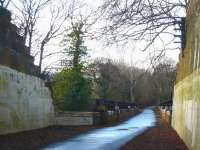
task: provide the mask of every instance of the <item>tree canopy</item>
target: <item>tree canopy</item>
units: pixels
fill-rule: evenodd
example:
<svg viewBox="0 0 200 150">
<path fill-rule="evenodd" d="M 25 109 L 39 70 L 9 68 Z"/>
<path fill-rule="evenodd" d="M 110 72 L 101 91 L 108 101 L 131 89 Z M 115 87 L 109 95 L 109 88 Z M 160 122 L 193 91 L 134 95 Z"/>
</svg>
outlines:
<svg viewBox="0 0 200 150">
<path fill-rule="evenodd" d="M 91 103 L 91 92 L 92 94 L 91 80 L 84 76 L 84 65 L 82 61 L 83 57 L 87 55 L 87 49 L 83 44 L 83 37 L 82 37 L 84 33 L 82 31 L 83 24 L 81 22 L 77 22 L 79 23 L 72 24 L 72 31 L 68 34 L 65 35 L 63 41 L 62 41 L 64 48 L 66 52 L 65 62 L 67 62 L 64 69 L 60 72 L 55 75 L 54 80 L 53 90 L 55 98 L 55 100 L 58 104 L 57 108 L 61 110 L 67 110 L 80 111 L 87 110 Z M 62 104 L 60 106 L 59 103 L 60 103 Z"/>
</svg>

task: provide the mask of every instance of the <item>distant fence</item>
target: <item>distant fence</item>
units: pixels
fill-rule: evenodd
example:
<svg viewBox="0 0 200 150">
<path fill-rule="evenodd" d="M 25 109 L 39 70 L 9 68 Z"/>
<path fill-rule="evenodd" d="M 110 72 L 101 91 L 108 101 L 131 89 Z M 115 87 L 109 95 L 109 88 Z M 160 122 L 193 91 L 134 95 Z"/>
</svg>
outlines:
<svg viewBox="0 0 200 150">
<path fill-rule="evenodd" d="M 100 106 L 98 105 L 103 105 L 107 107 L 108 110 L 115 110 L 115 109 L 116 104 L 119 108 L 120 109 L 122 109 L 133 108 L 137 106 L 136 103 L 130 102 L 115 101 L 106 99 L 97 99 L 96 102 L 96 107 Z"/>
</svg>

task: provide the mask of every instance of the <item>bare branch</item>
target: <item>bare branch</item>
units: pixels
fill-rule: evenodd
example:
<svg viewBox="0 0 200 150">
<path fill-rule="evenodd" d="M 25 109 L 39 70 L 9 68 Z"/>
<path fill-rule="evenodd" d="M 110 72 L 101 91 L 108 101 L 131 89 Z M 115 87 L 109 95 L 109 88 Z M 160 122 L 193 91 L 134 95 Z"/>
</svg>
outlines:
<svg viewBox="0 0 200 150">
<path fill-rule="evenodd" d="M 12 0 L 0 0 L 0 6 L 6 8 L 7 8 L 11 1 Z"/>
<path fill-rule="evenodd" d="M 107 22 L 105 27 L 103 27 L 103 35 L 109 36 L 111 40 L 114 40 L 114 42 L 119 42 L 127 40 L 146 40 L 148 41 L 144 49 L 145 50 L 149 48 L 157 39 L 159 35 L 169 32 L 168 29 L 172 27 L 175 23 L 175 22 L 179 21 L 181 17 L 178 12 L 182 9 L 182 10 L 186 10 L 187 4 L 187 0 L 177 0 L 173 1 L 169 0 L 120 0 L 122 1 L 116 0 L 105 0 L 102 7 L 102 11 Z M 171 31 L 170 35 L 173 32 Z"/>
</svg>

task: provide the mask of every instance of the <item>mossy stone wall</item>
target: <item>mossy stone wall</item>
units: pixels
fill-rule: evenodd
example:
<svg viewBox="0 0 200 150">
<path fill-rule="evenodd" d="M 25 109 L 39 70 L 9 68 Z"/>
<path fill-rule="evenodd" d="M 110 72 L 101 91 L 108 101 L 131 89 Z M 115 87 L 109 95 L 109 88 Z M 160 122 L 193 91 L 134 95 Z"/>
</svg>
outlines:
<svg viewBox="0 0 200 150">
<path fill-rule="evenodd" d="M 49 90 L 44 84 L 42 80 L 36 77 L 24 74 L 5 66 L 0 66 L 0 134 L 12 133 L 21 131 L 35 129 L 45 127 L 54 124 L 54 110 Z"/>
<path fill-rule="evenodd" d="M 187 12 L 187 17 L 186 22 L 187 20 L 186 48 L 184 49 L 183 54 L 180 54 L 180 61 L 177 67 L 177 75 L 176 84 L 174 90 L 173 106 L 172 121 L 172 125 L 179 135 L 183 140 L 186 144 L 190 150 L 200 150 L 200 92 L 200 0 L 190 0 Z"/>
</svg>

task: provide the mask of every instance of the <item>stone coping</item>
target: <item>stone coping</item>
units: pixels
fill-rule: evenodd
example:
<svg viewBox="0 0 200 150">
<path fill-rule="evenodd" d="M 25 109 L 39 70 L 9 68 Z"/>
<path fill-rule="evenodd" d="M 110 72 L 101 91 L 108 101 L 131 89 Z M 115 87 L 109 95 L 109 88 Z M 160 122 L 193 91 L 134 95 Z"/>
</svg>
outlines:
<svg viewBox="0 0 200 150">
<path fill-rule="evenodd" d="M 56 116 L 60 117 L 58 116 L 63 116 L 78 117 L 89 117 L 95 115 L 100 115 L 99 112 L 79 112 L 65 111 L 67 112 L 62 112 L 56 113 Z"/>
</svg>

